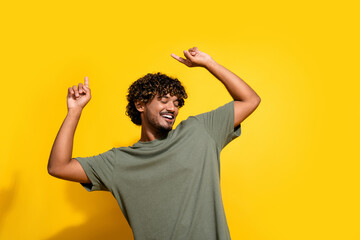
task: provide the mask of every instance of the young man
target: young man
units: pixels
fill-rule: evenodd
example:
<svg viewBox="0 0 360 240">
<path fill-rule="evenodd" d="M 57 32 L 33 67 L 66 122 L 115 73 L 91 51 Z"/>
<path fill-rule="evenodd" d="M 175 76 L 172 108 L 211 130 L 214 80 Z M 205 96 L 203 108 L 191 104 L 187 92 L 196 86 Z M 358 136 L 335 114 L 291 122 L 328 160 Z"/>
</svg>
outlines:
<svg viewBox="0 0 360 240">
<path fill-rule="evenodd" d="M 219 240 L 231 239 L 224 211 L 220 188 L 220 151 L 231 141 L 241 134 L 241 122 L 245 119 L 256 109 L 260 102 L 259 96 L 240 78 L 216 62 L 207 54 L 194 47 L 184 52 L 185 59 L 172 53 L 172 57 L 189 67 L 204 67 L 223 83 L 234 100 L 212 111 L 191 117 L 179 123 L 176 129 L 172 129 L 179 110 L 187 96 L 180 82 L 163 74 L 148 74 L 135 82 L 129 87 L 127 114 L 135 124 L 141 125 L 141 139 L 130 147 L 114 148 L 96 156 L 84 158 L 72 158 L 73 136 L 82 111 L 91 98 L 88 78 L 85 78 L 85 85 L 81 84 L 68 89 L 68 113 L 55 140 L 48 163 L 48 171 L 52 176 L 81 183 L 88 191 L 101 190 L 110 191 L 116 199 L 133 232 L 135 240 L 149 239 L 164 240 L 174 239 Z"/>
</svg>

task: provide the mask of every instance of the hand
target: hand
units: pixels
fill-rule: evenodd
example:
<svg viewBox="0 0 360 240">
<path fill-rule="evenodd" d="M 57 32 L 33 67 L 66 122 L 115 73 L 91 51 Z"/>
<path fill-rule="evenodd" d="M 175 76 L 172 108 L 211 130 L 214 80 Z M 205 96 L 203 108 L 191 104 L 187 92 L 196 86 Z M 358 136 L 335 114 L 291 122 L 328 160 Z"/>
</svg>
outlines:
<svg viewBox="0 0 360 240">
<path fill-rule="evenodd" d="M 81 83 L 78 84 L 78 86 L 74 85 L 73 87 L 68 89 L 67 102 L 68 110 L 73 109 L 78 109 L 82 110 L 89 101 L 90 101 L 91 97 L 91 92 L 89 86 L 89 82 L 88 77 L 85 77 L 85 86 Z"/>
<path fill-rule="evenodd" d="M 209 64 L 214 61 L 209 55 L 203 52 L 199 51 L 197 47 L 192 47 L 194 48 L 190 48 L 187 52 L 185 49 L 184 53 L 184 57 L 185 55 L 186 59 L 180 57 L 172 53 L 171 56 L 180 62 L 184 64 L 189 67 L 199 67 L 197 66 L 205 67 Z"/>
</svg>

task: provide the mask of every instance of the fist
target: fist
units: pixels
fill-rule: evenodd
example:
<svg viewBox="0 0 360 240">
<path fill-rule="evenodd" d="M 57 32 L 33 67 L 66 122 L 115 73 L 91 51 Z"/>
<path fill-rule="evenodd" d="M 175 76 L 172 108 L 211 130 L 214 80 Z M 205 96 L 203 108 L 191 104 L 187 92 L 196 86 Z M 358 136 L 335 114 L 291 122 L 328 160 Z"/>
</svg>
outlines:
<svg viewBox="0 0 360 240">
<path fill-rule="evenodd" d="M 85 77 L 85 80 L 84 85 L 80 82 L 77 87 L 75 84 L 73 87 L 68 88 L 67 103 L 68 110 L 73 109 L 78 109 L 82 110 L 90 100 L 91 98 L 91 92 L 89 86 L 89 81 L 88 77 Z"/>
</svg>

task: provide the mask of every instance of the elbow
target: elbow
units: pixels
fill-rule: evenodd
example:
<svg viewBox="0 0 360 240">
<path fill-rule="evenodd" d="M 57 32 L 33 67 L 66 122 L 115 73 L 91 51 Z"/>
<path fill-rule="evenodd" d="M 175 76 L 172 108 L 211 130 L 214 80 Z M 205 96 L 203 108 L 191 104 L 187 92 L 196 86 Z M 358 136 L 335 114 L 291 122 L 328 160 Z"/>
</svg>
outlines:
<svg viewBox="0 0 360 240">
<path fill-rule="evenodd" d="M 255 109 L 259 106 L 261 101 L 260 96 L 255 103 Z"/>
<path fill-rule="evenodd" d="M 53 168 L 51 168 L 48 164 L 47 170 L 48 174 L 55 177 L 55 172 Z"/>
<path fill-rule="evenodd" d="M 62 176 L 61 172 L 58 171 L 58 169 L 48 168 L 48 174 L 51 176 L 57 178 L 61 178 L 59 179 L 63 178 L 60 176 Z"/>
<path fill-rule="evenodd" d="M 261 101 L 261 99 L 262 98 L 258 97 L 257 105 L 259 105 Z"/>
<path fill-rule="evenodd" d="M 55 168 L 49 164 L 48 163 L 47 170 L 48 174 L 54 177 L 58 177 L 58 174 L 56 168 Z"/>
<path fill-rule="evenodd" d="M 251 111 L 253 111 L 258 108 L 259 105 L 261 101 L 260 97 L 258 97 L 250 101 L 251 104 L 249 105 L 253 106 L 250 108 L 254 109 Z"/>
<path fill-rule="evenodd" d="M 258 106 L 260 104 L 261 100 L 262 99 L 258 96 L 254 98 L 250 101 L 256 106 Z"/>
<path fill-rule="evenodd" d="M 255 98 L 254 98 L 257 103 L 260 103 L 261 102 L 261 98 L 255 93 Z"/>
</svg>

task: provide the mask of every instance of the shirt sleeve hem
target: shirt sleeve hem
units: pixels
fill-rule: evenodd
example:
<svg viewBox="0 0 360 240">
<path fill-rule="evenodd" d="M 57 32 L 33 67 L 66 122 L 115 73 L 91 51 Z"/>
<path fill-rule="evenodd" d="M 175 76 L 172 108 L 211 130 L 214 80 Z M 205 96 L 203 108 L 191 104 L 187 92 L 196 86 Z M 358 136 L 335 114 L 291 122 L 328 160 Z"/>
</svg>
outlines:
<svg viewBox="0 0 360 240">
<path fill-rule="evenodd" d="M 86 164 L 85 165 L 84 159 L 80 157 L 76 157 L 77 160 L 80 164 L 85 172 L 91 183 L 79 183 L 89 192 L 91 192 L 97 190 L 101 189 L 99 188 L 101 187 L 96 184 L 96 180 L 95 178 L 92 174 L 88 174 L 91 173 L 91 167 Z"/>
</svg>

